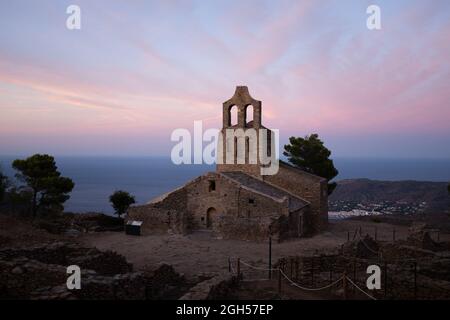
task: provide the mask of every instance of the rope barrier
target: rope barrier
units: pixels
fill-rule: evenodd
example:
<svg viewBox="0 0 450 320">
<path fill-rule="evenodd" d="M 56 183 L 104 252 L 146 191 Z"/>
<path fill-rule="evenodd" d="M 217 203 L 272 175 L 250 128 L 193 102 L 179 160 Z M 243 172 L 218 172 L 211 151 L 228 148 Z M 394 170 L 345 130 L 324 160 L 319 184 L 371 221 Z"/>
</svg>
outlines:
<svg viewBox="0 0 450 320">
<path fill-rule="evenodd" d="M 345 278 L 355 287 L 360 291 L 366 295 L 368 297 L 373 300 L 377 300 L 377 299 L 366 292 L 357 285 L 348 277 Z"/>
<path fill-rule="evenodd" d="M 297 287 L 300 289 L 308 291 L 318 291 L 323 290 L 329 288 L 342 281 L 343 277 L 340 278 L 332 283 L 327 285 L 323 287 L 317 288 L 309 288 L 301 286 L 292 280 L 280 269 L 279 270 L 286 280 L 288 280 L 292 285 Z"/>
<path fill-rule="evenodd" d="M 317 288 L 310 288 L 302 286 L 290 279 L 280 268 L 273 269 L 266 268 L 256 267 L 242 260 L 239 261 L 243 264 L 255 270 L 272 271 L 276 271 L 280 272 L 283 277 L 292 285 L 302 290 L 309 291 L 319 291 L 327 289 L 334 286 L 343 280 L 344 276 L 342 276 L 338 279 L 331 283 L 325 286 Z M 376 298 L 369 294 L 359 287 L 356 283 L 352 281 L 349 277 L 345 276 L 346 280 L 355 287 L 362 293 L 372 300 L 377 300 Z M 256 281 L 266 281 L 269 279 L 255 279 L 251 280 L 247 280 L 247 282 Z M 236 273 L 233 268 L 233 264 L 231 262 L 230 266 L 231 266 L 232 273 Z"/>
<path fill-rule="evenodd" d="M 374 253 L 379 254 L 379 251 L 376 251 L 372 249 L 365 243 L 364 239 L 361 239 L 360 242 L 364 244 L 365 247 L 369 250 Z"/>
<path fill-rule="evenodd" d="M 300 285 L 292 280 L 280 269 L 272 269 L 270 270 L 275 270 L 281 273 L 285 279 L 289 282 L 294 286 L 302 290 L 309 291 L 319 291 L 327 289 L 337 284 L 343 280 L 344 276 L 342 276 L 338 279 L 334 281 L 334 282 L 322 287 L 316 288 L 312 288 L 304 287 Z M 373 300 L 377 300 L 376 298 L 366 292 L 362 289 L 348 277 L 345 277 L 349 282 L 361 292 L 371 299 Z M 254 279 L 250 280 L 244 280 L 245 282 L 260 281 L 266 281 L 269 279 Z M 257 269 L 259 268 L 257 268 L 248 264 L 244 263 L 245 264 L 250 267 Z"/>
<path fill-rule="evenodd" d="M 245 265 L 251 268 L 256 270 L 267 271 L 276 271 L 280 269 L 276 268 L 268 268 L 256 267 L 247 263 L 241 259 L 240 262 Z"/>
<path fill-rule="evenodd" d="M 360 243 L 361 241 L 365 247 L 370 251 L 373 253 L 377 254 L 379 259 L 382 259 L 382 252 L 380 250 L 376 251 L 371 248 L 365 243 L 364 239 L 360 239 Z"/>
<path fill-rule="evenodd" d="M 263 281 L 268 281 L 271 279 L 263 278 L 261 279 L 244 279 L 239 281 L 244 282 L 248 282 Z"/>
<path fill-rule="evenodd" d="M 331 283 L 325 286 L 317 288 L 312 288 L 304 287 L 290 279 L 283 271 L 281 268 L 269 268 L 257 267 L 250 264 L 246 262 L 241 259 L 240 262 L 243 265 L 255 270 L 266 271 L 277 271 L 292 285 L 302 290 L 309 291 L 319 291 L 327 289 L 334 286 L 340 282 L 345 278 L 347 280 L 362 293 L 369 298 L 373 300 L 377 300 L 376 298 L 365 291 L 361 288 L 353 281 L 348 277 L 343 275 L 338 279 Z M 230 267 L 232 274 L 236 274 L 233 264 L 230 259 Z M 256 279 L 250 280 L 249 278 L 248 282 L 255 281 L 267 281 L 270 279 Z M 373 252 L 376 252 L 370 248 L 365 244 L 363 240 L 361 240 L 366 247 Z"/>
<path fill-rule="evenodd" d="M 331 287 L 340 282 L 343 278 L 343 277 L 340 278 L 335 281 L 334 282 L 323 287 L 317 288 L 310 288 L 304 287 L 298 284 L 292 280 L 279 268 L 270 268 L 272 269 L 266 268 L 256 267 L 247 263 L 241 259 L 240 262 L 245 265 L 251 268 L 256 270 L 269 271 L 277 271 L 281 273 L 285 279 L 289 281 L 292 285 L 297 287 L 300 289 L 310 291 L 318 291 L 326 289 Z M 253 281 L 265 281 L 268 279 L 253 279 L 255 280 L 250 280 Z"/>
</svg>

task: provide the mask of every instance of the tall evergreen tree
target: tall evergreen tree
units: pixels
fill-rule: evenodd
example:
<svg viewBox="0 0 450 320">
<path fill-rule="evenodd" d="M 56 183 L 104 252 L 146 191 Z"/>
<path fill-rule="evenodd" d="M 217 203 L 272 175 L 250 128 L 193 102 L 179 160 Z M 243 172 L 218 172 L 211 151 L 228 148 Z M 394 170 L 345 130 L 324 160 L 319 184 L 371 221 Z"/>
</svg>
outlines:
<svg viewBox="0 0 450 320">
<path fill-rule="evenodd" d="M 287 157 L 289 162 L 293 165 L 305 171 L 325 178 L 329 181 L 338 175 L 338 171 L 335 167 L 332 159 L 330 159 L 331 151 L 325 147 L 323 142 L 319 138 L 318 134 L 312 134 L 303 138 L 301 137 L 290 137 L 289 144 L 284 146 L 284 150 L 283 154 Z M 335 181 L 328 184 L 328 194 L 331 194 L 337 185 Z"/>
</svg>

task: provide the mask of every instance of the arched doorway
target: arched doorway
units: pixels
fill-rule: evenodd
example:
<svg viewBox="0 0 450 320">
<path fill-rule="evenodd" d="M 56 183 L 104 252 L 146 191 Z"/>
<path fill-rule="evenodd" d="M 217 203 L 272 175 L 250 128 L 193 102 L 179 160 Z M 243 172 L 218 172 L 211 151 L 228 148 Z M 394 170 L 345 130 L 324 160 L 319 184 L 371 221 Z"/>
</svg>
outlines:
<svg viewBox="0 0 450 320">
<path fill-rule="evenodd" d="M 217 210 L 214 208 L 212 207 L 208 209 L 206 215 L 206 226 L 208 229 L 212 229 L 217 215 Z"/>
</svg>

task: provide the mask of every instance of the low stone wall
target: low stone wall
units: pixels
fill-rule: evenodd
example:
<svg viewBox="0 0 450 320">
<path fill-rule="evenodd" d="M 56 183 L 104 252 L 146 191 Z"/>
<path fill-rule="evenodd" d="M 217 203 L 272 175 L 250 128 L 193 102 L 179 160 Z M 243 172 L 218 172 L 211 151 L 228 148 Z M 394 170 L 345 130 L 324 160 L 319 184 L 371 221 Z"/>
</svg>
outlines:
<svg viewBox="0 0 450 320">
<path fill-rule="evenodd" d="M 86 213 L 82 214 L 62 213 L 64 214 L 37 219 L 32 223 L 38 228 L 43 229 L 52 234 L 66 234 L 75 236 L 81 233 L 111 231 L 123 231 L 124 227 L 123 220 L 122 218 L 114 217 L 99 213 Z"/>
<path fill-rule="evenodd" d="M 171 266 L 163 265 L 151 270 L 147 269 L 140 272 L 132 272 L 132 265 L 127 262 L 124 257 L 110 251 L 102 252 L 96 249 L 80 248 L 73 244 L 59 243 L 29 248 L 11 248 L 0 250 L 0 299 L 76 299 L 91 300 L 114 299 L 129 299 L 136 300 L 177 298 L 186 291 L 184 277 L 175 272 Z M 81 269 L 81 290 L 67 290 L 66 283 L 68 275 L 66 268 L 72 264 L 78 265 Z"/>
<path fill-rule="evenodd" d="M 175 299 L 180 297 L 180 292 L 186 290 L 185 287 L 187 286 L 185 277 L 176 272 L 172 266 L 165 264 L 163 264 L 155 269 L 146 269 L 142 272 L 145 278 L 146 288 L 146 299 L 152 300 L 167 299 Z"/>
<path fill-rule="evenodd" d="M 224 278 L 222 281 L 218 281 L 215 285 L 212 286 L 208 295 L 206 299 L 209 300 L 219 300 L 232 299 L 234 298 L 233 293 L 234 290 L 238 285 L 237 277 L 228 275 L 229 276 L 224 276 Z"/>
<path fill-rule="evenodd" d="M 183 187 L 176 190 L 157 199 L 153 202 L 142 206 L 134 206 L 130 207 L 125 218 L 126 222 L 133 220 L 142 221 L 141 233 L 144 235 L 151 234 L 158 234 L 170 232 L 174 233 L 183 234 L 187 233 L 188 221 L 186 214 L 178 209 L 182 208 L 186 208 L 186 191 Z"/>
<path fill-rule="evenodd" d="M 111 275 L 127 273 L 132 271 L 132 265 L 128 263 L 124 257 L 112 251 L 101 251 L 95 248 L 85 248 L 77 245 L 64 242 L 56 242 L 23 248 L 6 248 L 0 251 L 0 259 L 5 259 L 24 258 L 41 262 L 47 264 L 51 264 L 67 266 L 72 265 L 77 265 L 82 269 L 86 269 L 93 270 L 102 275 Z"/>
<path fill-rule="evenodd" d="M 227 274 L 221 274 L 199 283 L 195 286 L 178 300 L 216 300 L 231 299 L 233 290 L 237 285 L 237 277 Z"/>
<path fill-rule="evenodd" d="M 157 207 L 153 204 L 147 204 L 149 205 L 135 206 L 130 208 L 125 219 L 126 222 L 135 220 L 138 221 L 143 221 L 141 229 L 141 234 L 145 235 L 156 234 L 163 234 L 169 232 L 180 234 L 186 233 L 185 215 L 177 210 L 161 208 Z"/>
<path fill-rule="evenodd" d="M 21 258 L 7 259 L 0 259 L 0 299 L 28 299 L 31 297 L 31 293 L 37 289 L 52 286 L 66 282 L 67 276 L 65 267 L 59 265 L 47 264 L 22 257 Z"/>
<path fill-rule="evenodd" d="M 142 300 L 146 298 L 145 293 L 145 281 L 141 273 L 131 273 L 119 275 L 112 277 L 101 276 L 87 271 L 82 274 L 82 288 L 79 290 L 68 290 L 65 284 L 52 286 L 41 287 L 35 290 L 30 293 L 30 298 L 34 300 L 66 300 L 70 299 L 79 300 Z"/>
</svg>

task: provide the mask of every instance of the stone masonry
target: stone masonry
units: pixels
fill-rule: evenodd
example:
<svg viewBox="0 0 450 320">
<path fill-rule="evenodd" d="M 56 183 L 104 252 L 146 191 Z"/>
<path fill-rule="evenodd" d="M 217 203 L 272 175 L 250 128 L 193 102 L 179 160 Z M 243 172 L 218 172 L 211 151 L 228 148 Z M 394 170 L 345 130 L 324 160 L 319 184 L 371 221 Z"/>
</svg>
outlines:
<svg viewBox="0 0 450 320">
<path fill-rule="evenodd" d="M 259 160 L 255 163 L 248 163 L 250 148 L 246 145 L 245 164 L 239 163 L 236 152 L 234 163 L 218 162 L 216 172 L 208 172 L 177 189 L 153 200 L 145 205 L 130 207 L 125 220 L 143 221 L 141 232 L 144 234 L 165 233 L 169 232 L 183 234 L 202 229 L 210 230 L 222 238 L 253 240 L 263 240 L 271 236 L 280 241 L 285 239 L 306 236 L 322 231 L 326 227 L 328 220 L 327 180 L 300 170 L 280 161 L 278 173 L 271 175 L 262 175 L 260 169 L 262 165 Z M 262 124 L 261 102 L 251 98 L 247 87 L 236 87 L 235 95 L 223 104 L 223 132 L 230 129 L 247 131 L 250 127 L 256 130 L 266 129 Z M 233 108 L 237 109 L 237 124 L 231 124 L 231 113 Z M 253 107 L 253 121 L 247 121 L 247 109 L 249 105 Z M 224 149 L 219 155 L 225 155 L 225 141 L 221 144 Z M 257 145 L 261 143 L 258 136 Z"/>
</svg>

